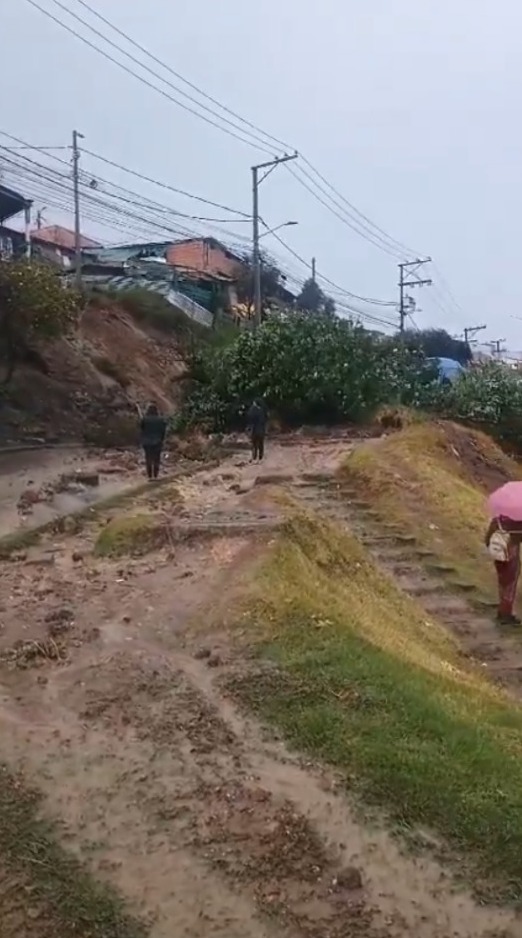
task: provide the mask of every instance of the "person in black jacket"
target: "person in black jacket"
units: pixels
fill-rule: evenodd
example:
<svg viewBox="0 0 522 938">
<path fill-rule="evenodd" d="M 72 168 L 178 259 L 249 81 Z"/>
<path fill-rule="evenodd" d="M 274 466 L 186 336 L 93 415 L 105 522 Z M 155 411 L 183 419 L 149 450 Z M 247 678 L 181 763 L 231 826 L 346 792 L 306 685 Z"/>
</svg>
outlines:
<svg viewBox="0 0 522 938">
<path fill-rule="evenodd" d="M 252 459 L 262 461 L 264 456 L 267 416 L 265 408 L 259 401 L 255 400 L 249 409 L 247 415 L 247 430 L 250 434 L 252 447 Z"/>
<path fill-rule="evenodd" d="M 160 466 L 162 450 L 166 433 L 167 425 L 167 421 L 159 413 L 156 404 L 150 404 L 141 420 L 141 444 L 143 448 L 145 456 L 147 476 L 150 480 L 158 478 Z"/>
</svg>

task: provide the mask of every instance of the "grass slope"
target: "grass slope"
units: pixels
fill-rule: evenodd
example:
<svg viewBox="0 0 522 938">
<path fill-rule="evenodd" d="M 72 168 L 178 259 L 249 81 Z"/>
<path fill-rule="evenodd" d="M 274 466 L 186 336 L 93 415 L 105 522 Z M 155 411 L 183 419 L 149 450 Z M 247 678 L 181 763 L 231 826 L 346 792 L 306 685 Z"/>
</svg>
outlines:
<svg viewBox="0 0 522 938">
<path fill-rule="evenodd" d="M 292 743 L 344 770 L 348 785 L 360 793 L 365 802 L 384 806 L 396 822 L 409 828 L 426 826 L 440 834 L 457 855 L 465 854 L 465 864 L 485 896 L 522 899 L 522 710 L 461 659 L 453 638 L 375 568 L 362 547 L 351 537 L 311 516 L 296 515 L 289 520 L 250 589 L 240 623 L 250 622 L 260 653 L 279 665 L 234 683 L 235 692 L 283 730 Z"/>
<path fill-rule="evenodd" d="M 455 569 L 462 580 L 474 586 L 482 599 L 494 592 L 492 566 L 484 549 L 483 538 L 488 519 L 486 511 L 486 495 L 508 480 L 522 478 L 519 466 L 505 455 L 487 435 L 445 422 L 427 422 L 412 425 L 386 439 L 360 446 L 348 457 L 340 471 L 340 480 L 354 486 L 359 494 L 384 521 L 397 525 L 406 534 L 414 534 L 421 546 L 431 551 L 442 561 Z"/>
</svg>

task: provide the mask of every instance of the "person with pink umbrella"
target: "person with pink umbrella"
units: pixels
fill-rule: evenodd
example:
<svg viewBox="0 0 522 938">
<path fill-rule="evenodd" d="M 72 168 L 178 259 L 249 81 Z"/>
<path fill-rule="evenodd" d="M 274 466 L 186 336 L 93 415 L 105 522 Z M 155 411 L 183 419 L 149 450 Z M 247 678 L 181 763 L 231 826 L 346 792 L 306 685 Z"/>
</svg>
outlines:
<svg viewBox="0 0 522 938">
<path fill-rule="evenodd" d="M 521 620 L 515 615 L 514 610 L 521 568 L 520 547 L 522 540 L 522 482 L 509 482 L 492 493 L 488 500 L 488 507 L 492 519 L 486 533 L 486 544 L 490 557 L 493 559 L 497 575 L 499 598 L 497 617 L 499 623 L 505 625 L 521 624 Z"/>
</svg>

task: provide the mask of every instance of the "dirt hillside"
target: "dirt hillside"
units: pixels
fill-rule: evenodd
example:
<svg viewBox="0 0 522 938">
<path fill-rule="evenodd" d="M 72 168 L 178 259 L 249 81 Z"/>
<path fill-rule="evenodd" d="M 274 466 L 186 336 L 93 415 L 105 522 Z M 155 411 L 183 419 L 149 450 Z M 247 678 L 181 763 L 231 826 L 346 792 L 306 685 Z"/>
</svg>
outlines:
<svg viewBox="0 0 522 938">
<path fill-rule="evenodd" d="M 43 343 L 35 351 L 31 361 L 24 364 L 16 371 L 11 386 L 5 390 L 3 399 L 0 444 L 41 438 L 46 441 L 67 440 L 98 442 L 128 442 L 135 419 L 135 403 L 144 404 L 152 399 L 166 411 L 172 411 L 179 396 L 178 380 L 184 369 L 182 345 L 173 331 L 168 332 L 137 321 L 135 317 L 115 302 L 104 306 L 88 306 L 82 315 L 77 333 L 66 339 Z"/>
</svg>

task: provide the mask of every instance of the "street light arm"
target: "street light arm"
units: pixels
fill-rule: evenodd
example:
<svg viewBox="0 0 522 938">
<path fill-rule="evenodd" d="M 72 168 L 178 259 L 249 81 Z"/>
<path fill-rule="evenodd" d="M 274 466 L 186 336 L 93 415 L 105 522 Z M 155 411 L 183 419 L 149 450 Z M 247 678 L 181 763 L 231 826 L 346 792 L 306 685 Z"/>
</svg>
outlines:
<svg viewBox="0 0 522 938">
<path fill-rule="evenodd" d="M 259 240 L 283 228 L 297 225 L 299 223 L 296 221 L 288 221 L 283 223 L 282 223 L 275 227 L 271 229 L 269 229 L 259 236 Z"/>
</svg>

